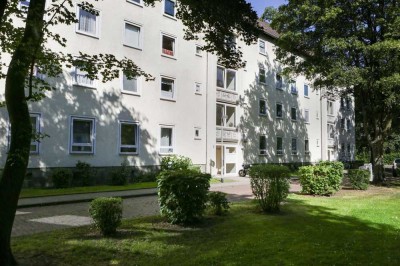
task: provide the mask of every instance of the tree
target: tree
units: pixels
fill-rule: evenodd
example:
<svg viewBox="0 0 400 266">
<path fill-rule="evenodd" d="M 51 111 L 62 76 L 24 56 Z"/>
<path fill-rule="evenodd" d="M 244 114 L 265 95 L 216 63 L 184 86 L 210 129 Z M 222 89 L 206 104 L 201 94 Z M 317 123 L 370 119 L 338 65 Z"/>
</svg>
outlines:
<svg viewBox="0 0 400 266">
<path fill-rule="evenodd" d="M 281 33 L 278 41 L 277 58 L 287 67 L 285 71 L 305 74 L 307 78 L 314 80 L 314 88 L 323 88 L 333 96 L 353 95 L 357 106 L 360 110 L 364 133 L 371 152 L 371 160 L 374 170 L 374 182 L 381 182 L 384 177 L 383 164 L 384 142 L 391 131 L 394 113 L 398 113 L 400 96 L 399 92 L 400 86 L 400 15 L 400 2 L 390 0 L 372 0 L 368 1 L 358 0 L 351 1 L 343 0 L 291 0 L 288 4 L 280 7 L 272 22 L 272 27 Z"/>
<path fill-rule="evenodd" d="M 59 33 L 51 32 L 49 27 L 60 23 L 69 24 L 76 23 L 72 0 L 53 0 L 46 10 L 46 0 L 31 0 L 28 8 L 24 11 L 18 8 L 19 0 L 2 0 L 0 7 L 0 29 L 1 57 L 11 55 L 11 60 L 2 61 L 0 67 L 0 78 L 6 78 L 5 94 L 6 98 L 5 104 L 9 115 L 11 127 L 11 144 L 2 176 L 0 180 L 0 265 L 15 265 L 16 261 L 13 256 L 10 248 L 11 232 L 19 196 L 25 175 L 29 158 L 29 150 L 32 134 L 27 101 L 37 101 L 44 97 L 43 90 L 52 89 L 51 85 L 34 77 L 33 72 L 35 67 L 39 67 L 41 72 L 51 77 L 56 77 L 64 67 L 77 66 L 88 73 L 88 78 L 99 78 L 106 82 L 118 76 L 121 69 L 125 72 L 128 78 L 139 76 L 151 77 L 128 59 L 117 59 L 111 54 L 88 55 L 82 53 L 78 56 L 60 52 L 51 51 L 46 45 L 49 40 L 54 40 L 63 46 L 67 45 L 66 40 Z M 177 16 L 186 27 L 185 34 L 185 39 L 190 40 L 197 39 L 201 35 L 207 44 L 201 49 L 218 55 L 222 65 L 236 68 L 241 67 L 245 64 L 241 59 L 241 52 L 230 45 L 226 37 L 232 37 L 237 33 L 247 45 L 256 41 L 259 31 L 256 25 L 257 15 L 245 0 L 177 0 Z M 79 6 L 91 13 L 96 14 L 92 4 L 84 0 Z M 146 4 L 151 5 L 160 0 L 143 0 Z M 23 27 L 16 26 L 15 20 L 22 20 Z M 44 14 L 50 17 L 45 23 Z M 25 93 L 25 87 L 29 87 L 29 93 Z"/>
</svg>

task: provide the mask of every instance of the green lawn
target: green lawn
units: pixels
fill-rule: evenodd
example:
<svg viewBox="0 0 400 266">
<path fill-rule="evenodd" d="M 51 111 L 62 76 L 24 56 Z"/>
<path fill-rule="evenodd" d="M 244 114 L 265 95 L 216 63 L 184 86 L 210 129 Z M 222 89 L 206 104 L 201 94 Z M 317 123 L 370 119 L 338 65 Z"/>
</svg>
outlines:
<svg viewBox="0 0 400 266">
<path fill-rule="evenodd" d="M 100 186 L 78 187 L 65 188 L 61 189 L 47 188 L 42 189 L 38 188 L 34 188 L 24 189 L 21 191 L 20 198 L 38 197 L 45 196 L 52 196 L 73 194 L 77 194 L 97 192 L 120 191 L 127 190 L 142 189 L 149 188 L 153 188 L 157 187 L 157 182 L 144 182 L 142 183 L 138 183 L 130 184 L 123 186 L 112 186 L 108 185 Z M 216 184 L 221 183 L 219 179 L 213 178 L 210 180 L 210 184 Z M 224 182 L 234 182 L 234 180 L 228 179 L 224 179 Z"/>
<path fill-rule="evenodd" d="M 378 188 L 373 187 L 368 192 L 342 191 L 333 197 L 312 197 L 292 194 L 284 205 L 281 214 L 267 215 L 259 212 L 254 202 L 237 203 L 233 205 L 229 214 L 223 217 L 207 216 L 203 223 L 192 228 L 169 225 L 161 217 L 150 217 L 125 221 L 115 238 L 102 238 L 94 230 L 87 227 L 58 231 L 13 239 L 13 249 L 18 260 L 29 265 L 335 265 L 400 265 L 400 189 Z"/>
</svg>

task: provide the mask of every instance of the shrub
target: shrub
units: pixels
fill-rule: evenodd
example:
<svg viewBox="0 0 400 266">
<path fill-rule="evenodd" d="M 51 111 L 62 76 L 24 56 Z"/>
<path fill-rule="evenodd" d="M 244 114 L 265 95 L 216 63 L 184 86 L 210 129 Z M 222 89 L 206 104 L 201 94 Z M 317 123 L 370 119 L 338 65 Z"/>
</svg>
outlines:
<svg viewBox="0 0 400 266">
<path fill-rule="evenodd" d="M 97 227 L 104 236 L 115 235 L 117 227 L 121 224 L 122 214 L 122 198 L 111 198 L 113 197 L 107 198 L 103 197 L 101 198 L 96 198 L 90 203 L 90 207 L 89 212 L 94 221 L 95 226 Z"/>
<path fill-rule="evenodd" d="M 187 157 L 183 156 L 171 155 L 173 156 L 166 156 L 162 158 L 161 163 L 161 171 L 168 170 L 182 170 L 191 169 L 193 166 L 191 159 Z"/>
<path fill-rule="evenodd" d="M 400 175 L 400 168 L 398 168 L 400 167 L 396 168 L 396 176 L 399 177 Z"/>
<path fill-rule="evenodd" d="M 71 186 L 71 183 L 73 178 L 73 174 L 71 170 L 67 169 L 57 169 L 51 174 L 51 178 L 53 183 L 53 186 L 56 188 L 66 188 Z"/>
<path fill-rule="evenodd" d="M 350 181 L 352 188 L 362 190 L 367 190 L 369 185 L 370 173 L 368 170 L 356 169 L 350 169 L 352 170 L 348 170 L 348 177 Z"/>
<path fill-rule="evenodd" d="M 85 162 L 79 161 L 78 160 L 74 173 L 74 181 L 75 185 L 82 186 L 90 186 L 92 183 L 93 176 L 94 174 L 90 164 Z"/>
<path fill-rule="evenodd" d="M 229 210 L 229 203 L 226 197 L 226 194 L 222 192 L 209 192 L 208 195 L 208 205 L 212 211 L 213 214 L 217 215 L 221 215 Z"/>
<path fill-rule="evenodd" d="M 259 203 L 261 208 L 265 212 L 278 212 L 280 209 L 280 203 L 287 197 L 289 190 L 289 176 L 290 172 L 288 167 L 284 166 L 272 165 L 267 165 L 256 165 L 250 168 L 249 174 L 252 191 Z"/>
<path fill-rule="evenodd" d="M 169 221 L 174 224 L 190 224 L 200 219 L 202 216 L 206 207 L 207 199 L 207 194 L 209 187 L 209 182 L 212 177 L 208 174 L 203 174 L 193 170 L 177 170 L 173 171 L 163 171 L 159 174 L 157 179 L 159 192 L 158 191 L 161 214 L 169 219 Z"/>
<path fill-rule="evenodd" d="M 340 185 L 342 181 L 343 175 L 343 164 L 340 162 L 333 162 L 325 161 L 318 164 L 319 165 L 301 167 L 299 171 L 300 177 L 300 181 L 302 188 L 302 192 L 307 194 L 318 195 L 331 195 L 336 192 L 340 189 Z"/>
<path fill-rule="evenodd" d="M 126 184 L 131 174 L 131 170 L 129 166 L 129 163 L 127 159 L 125 159 L 121 164 L 121 165 L 117 170 L 112 173 L 112 185 L 121 186 Z"/>
<path fill-rule="evenodd" d="M 141 172 L 134 177 L 134 181 L 135 183 L 146 182 L 155 182 L 157 180 L 157 176 L 159 172 Z"/>
</svg>

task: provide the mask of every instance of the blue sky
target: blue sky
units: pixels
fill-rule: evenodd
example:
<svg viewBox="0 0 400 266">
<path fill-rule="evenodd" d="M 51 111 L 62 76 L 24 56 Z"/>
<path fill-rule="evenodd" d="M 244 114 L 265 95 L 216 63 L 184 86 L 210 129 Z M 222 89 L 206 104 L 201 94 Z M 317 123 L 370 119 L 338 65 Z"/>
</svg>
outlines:
<svg viewBox="0 0 400 266">
<path fill-rule="evenodd" d="M 263 11 L 264 11 L 265 7 L 269 6 L 278 7 L 281 5 L 286 3 L 288 1 L 284 0 L 247 0 L 248 2 L 252 4 L 253 8 L 258 14 L 259 16 L 262 15 Z"/>
</svg>

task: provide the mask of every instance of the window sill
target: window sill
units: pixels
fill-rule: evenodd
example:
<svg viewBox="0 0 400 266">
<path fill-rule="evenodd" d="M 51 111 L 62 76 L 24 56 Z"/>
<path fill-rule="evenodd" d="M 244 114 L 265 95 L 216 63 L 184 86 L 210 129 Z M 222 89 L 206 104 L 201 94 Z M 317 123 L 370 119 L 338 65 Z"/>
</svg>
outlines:
<svg viewBox="0 0 400 266">
<path fill-rule="evenodd" d="M 237 93 L 236 90 L 232 90 L 221 87 L 216 86 L 218 87 L 216 88 L 220 91 L 226 92 L 238 95 L 238 91 Z"/>
<path fill-rule="evenodd" d="M 197 95 L 201 96 L 203 94 L 200 92 L 195 92 L 195 95 Z"/>
<path fill-rule="evenodd" d="M 284 156 L 284 154 L 282 153 L 277 153 L 276 156 Z"/>
<path fill-rule="evenodd" d="M 132 155 L 133 156 L 137 156 L 140 154 L 138 152 L 134 153 L 135 152 L 129 153 L 131 152 L 120 152 L 119 155 L 122 156 Z"/>
<path fill-rule="evenodd" d="M 291 119 L 292 122 L 297 122 L 299 120 L 295 119 Z"/>
<path fill-rule="evenodd" d="M 297 153 L 293 153 L 290 155 L 295 156 L 299 156 L 299 154 Z"/>
<path fill-rule="evenodd" d="M 82 31 L 76 30 L 76 33 L 80 35 L 82 35 L 93 38 L 98 40 L 99 39 L 101 38 L 97 35 L 99 34 L 92 34 Z"/>
<path fill-rule="evenodd" d="M 201 138 L 199 137 L 194 137 L 194 140 L 201 140 Z"/>
<path fill-rule="evenodd" d="M 160 101 L 161 100 L 172 102 L 176 102 L 176 99 L 170 98 L 168 98 L 160 97 Z"/>
<path fill-rule="evenodd" d="M 168 156 L 176 154 L 174 152 L 168 153 L 163 153 L 159 152 L 159 155 L 162 156 Z"/>
<path fill-rule="evenodd" d="M 140 47 L 137 47 L 127 44 L 124 43 L 123 46 L 129 48 L 140 51 L 144 50 Z"/>
<path fill-rule="evenodd" d="M 281 88 L 276 87 L 276 90 L 283 91 L 285 90 L 282 88 Z"/>
<path fill-rule="evenodd" d="M 72 155 L 94 155 L 94 152 L 80 152 L 70 151 L 69 153 Z"/>
<path fill-rule="evenodd" d="M 194 54 L 198 57 L 202 58 L 204 56 L 201 54 L 196 54 L 198 53 Z"/>
<path fill-rule="evenodd" d="M 283 120 L 283 117 L 276 117 L 277 120 Z"/>
<path fill-rule="evenodd" d="M 177 21 L 178 19 L 174 16 L 168 15 L 170 14 L 163 13 L 163 16 L 167 18 L 172 20 Z"/>
<path fill-rule="evenodd" d="M 165 54 L 162 53 L 161 56 L 167 58 L 175 60 L 177 60 L 176 56 L 172 56 Z"/>
<path fill-rule="evenodd" d="M 263 117 L 267 117 L 268 115 L 267 114 L 259 113 L 259 116 Z"/>
<path fill-rule="evenodd" d="M 304 94 L 304 98 L 310 99 L 310 97 L 305 95 Z"/>
<path fill-rule="evenodd" d="M 264 56 L 267 56 L 267 53 L 265 53 L 260 52 L 258 53 Z"/>
<path fill-rule="evenodd" d="M 122 90 L 121 93 L 122 94 L 130 95 L 140 97 L 141 95 L 142 94 L 138 93 L 127 91 Z"/>
<path fill-rule="evenodd" d="M 126 2 L 130 3 L 136 6 L 143 8 L 143 4 L 132 1 L 127 0 Z"/>
</svg>

